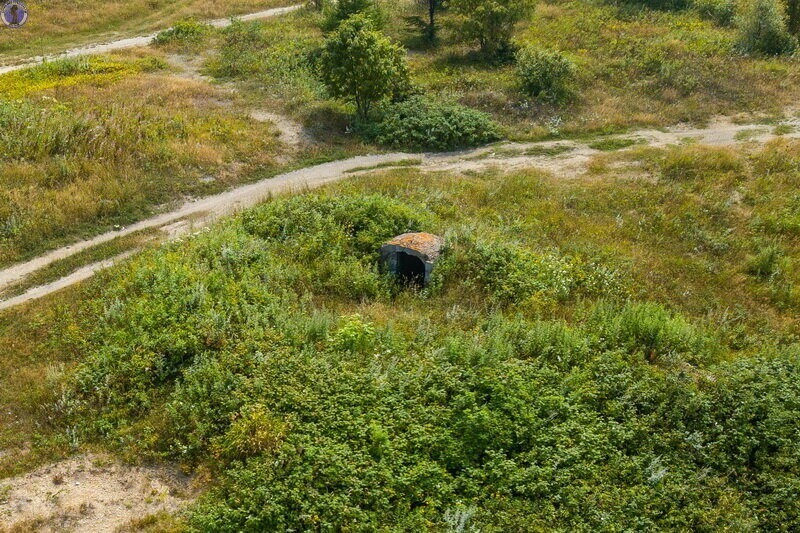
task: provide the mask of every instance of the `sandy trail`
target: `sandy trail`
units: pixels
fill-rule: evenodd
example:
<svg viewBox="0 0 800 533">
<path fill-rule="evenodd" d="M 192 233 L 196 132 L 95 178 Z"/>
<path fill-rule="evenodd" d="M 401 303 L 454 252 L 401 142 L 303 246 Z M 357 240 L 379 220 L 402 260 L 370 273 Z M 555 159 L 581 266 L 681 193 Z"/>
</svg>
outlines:
<svg viewBox="0 0 800 533">
<path fill-rule="evenodd" d="M 599 152 L 585 144 L 569 141 L 531 143 L 505 143 L 454 153 L 434 153 L 418 154 L 399 152 L 360 156 L 297 170 L 233 189 L 223 193 L 188 202 L 176 210 L 152 217 L 117 231 L 110 232 L 55 250 L 29 261 L 0 270 L 0 290 L 20 281 L 30 274 L 54 262 L 118 237 L 151 228 L 161 228 L 169 239 L 206 227 L 217 219 L 255 205 L 276 194 L 300 191 L 317 187 L 352 176 L 369 172 L 371 168 L 418 160 L 417 168 L 426 172 L 447 171 L 455 172 L 478 171 L 494 168 L 507 171 L 529 168 L 543 169 L 563 178 L 578 178 L 586 172 L 586 166 Z M 663 131 L 643 130 L 615 137 L 639 140 L 641 145 L 663 147 L 691 140 L 695 143 L 709 145 L 730 145 L 746 142 L 764 143 L 776 137 L 772 127 L 748 124 L 735 124 L 727 119 L 717 119 L 707 128 L 678 127 Z M 41 297 L 89 277 L 95 272 L 115 262 L 111 260 L 87 266 L 49 285 L 35 288 L 15 298 L 0 302 L 1 310 Z M 796 138 L 800 137 L 800 121 L 795 119 L 781 123 L 794 128 L 794 132 L 783 136 Z M 557 155 L 535 155 L 537 151 L 558 146 L 566 151 Z M 526 151 L 533 151 L 534 155 L 526 155 Z"/>
<path fill-rule="evenodd" d="M 122 39 L 106 43 L 95 44 L 68 50 L 62 53 L 48 56 L 37 56 L 28 61 L 17 64 L 0 66 L 0 74 L 3 74 L 37 65 L 45 61 L 75 57 L 83 55 L 100 54 L 125 49 L 148 46 L 159 31 L 147 35 Z M 241 16 L 235 18 L 244 21 L 264 19 L 282 15 L 303 8 L 302 4 L 269 9 Z M 226 18 L 209 21 L 207 22 L 217 28 L 223 28 L 231 25 L 231 18 Z"/>
</svg>

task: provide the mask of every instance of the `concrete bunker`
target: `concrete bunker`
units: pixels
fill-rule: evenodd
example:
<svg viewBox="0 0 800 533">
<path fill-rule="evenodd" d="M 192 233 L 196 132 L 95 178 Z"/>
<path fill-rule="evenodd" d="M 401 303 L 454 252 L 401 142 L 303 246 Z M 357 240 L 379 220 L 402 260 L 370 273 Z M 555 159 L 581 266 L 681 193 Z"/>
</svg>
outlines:
<svg viewBox="0 0 800 533">
<path fill-rule="evenodd" d="M 428 283 L 436 261 L 441 254 L 444 241 L 441 237 L 428 233 L 406 233 L 393 238 L 382 246 L 380 251 L 382 264 L 385 270 L 392 273 L 403 283 L 421 286 Z"/>
</svg>

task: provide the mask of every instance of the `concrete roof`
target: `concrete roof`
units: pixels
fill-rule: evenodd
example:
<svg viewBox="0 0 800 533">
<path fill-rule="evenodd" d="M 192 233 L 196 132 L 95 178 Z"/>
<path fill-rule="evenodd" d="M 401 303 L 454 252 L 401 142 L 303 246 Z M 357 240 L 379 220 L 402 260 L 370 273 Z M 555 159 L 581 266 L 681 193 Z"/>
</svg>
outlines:
<svg viewBox="0 0 800 533">
<path fill-rule="evenodd" d="M 387 242 L 384 246 L 396 246 L 416 251 L 426 257 L 428 261 L 434 261 L 440 254 L 444 243 L 444 239 L 438 236 L 428 233 L 407 233 L 398 236 Z"/>
</svg>

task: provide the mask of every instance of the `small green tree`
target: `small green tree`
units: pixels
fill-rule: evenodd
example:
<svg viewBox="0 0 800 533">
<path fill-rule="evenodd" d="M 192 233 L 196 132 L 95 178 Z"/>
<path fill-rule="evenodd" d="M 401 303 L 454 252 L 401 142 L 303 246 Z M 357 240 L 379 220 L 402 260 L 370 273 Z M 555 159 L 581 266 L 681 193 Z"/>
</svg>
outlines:
<svg viewBox="0 0 800 533">
<path fill-rule="evenodd" d="M 374 30 L 373 24 L 367 16 L 359 14 L 354 16 L 342 23 L 336 31 L 325 41 L 319 62 L 321 79 L 332 96 L 356 103 L 358 119 L 366 120 L 373 104 L 385 98 L 395 95 L 409 84 L 409 75 L 404 52 L 401 47 L 391 42 L 386 36 Z"/>
<path fill-rule="evenodd" d="M 800 0 L 786 0 L 786 10 L 788 18 L 788 31 L 794 35 L 800 34 Z"/>
<path fill-rule="evenodd" d="M 789 33 L 786 23 L 786 17 L 782 7 L 776 0 L 753 0 L 746 5 L 738 22 L 739 28 L 739 39 L 738 46 L 741 52 L 748 54 L 780 55 L 793 52 L 797 45 L 797 40 Z"/>
<path fill-rule="evenodd" d="M 420 30 L 424 39 L 430 43 L 435 43 L 438 31 L 437 18 L 437 14 L 441 12 L 445 7 L 445 0 L 417 0 L 419 4 L 425 8 L 426 13 L 426 17 L 417 16 L 409 17 L 407 20 L 411 26 Z"/>
<path fill-rule="evenodd" d="M 511 47 L 511 40 L 516 24 L 531 13 L 535 4 L 533 0 L 451 0 L 451 7 L 458 19 L 458 25 L 462 36 L 467 39 L 478 42 L 483 53 L 490 56 L 498 56 L 508 52 Z"/>
</svg>

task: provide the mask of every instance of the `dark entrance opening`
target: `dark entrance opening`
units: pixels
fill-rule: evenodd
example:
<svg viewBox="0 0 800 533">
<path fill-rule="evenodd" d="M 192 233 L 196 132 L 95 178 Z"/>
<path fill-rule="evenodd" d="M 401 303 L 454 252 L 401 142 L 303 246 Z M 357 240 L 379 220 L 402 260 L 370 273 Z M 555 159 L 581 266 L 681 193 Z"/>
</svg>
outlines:
<svg viewBox="0 0 800 533">
<path fill-rule="evenodd" d="M 403 283 L 414 285 L 423 286 L 425 279 L 425 265 L 423 261 L 417 257 L 404 252 L 397 252 L 397 275 L 399 280 Z"/>
</svg>

